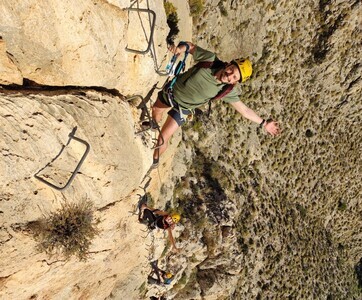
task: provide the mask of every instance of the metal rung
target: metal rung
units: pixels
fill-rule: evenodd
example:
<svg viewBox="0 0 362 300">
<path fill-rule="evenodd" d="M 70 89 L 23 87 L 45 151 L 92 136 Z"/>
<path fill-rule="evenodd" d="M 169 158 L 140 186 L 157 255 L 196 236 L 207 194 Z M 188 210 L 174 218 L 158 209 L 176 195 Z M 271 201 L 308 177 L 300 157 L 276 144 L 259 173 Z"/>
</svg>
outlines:
<svg viewBox="0 0 362 300">
<path fill-rule="evenodd" d="M 146 54 L 150 49 L 153 41 L 153 37 L 156 19 L 156 15 L 154 11 L 149 9 L 135 8 L 125 8 L 125 10 L 132 11 L 143 12 L 147 12 L 150 16 L 150 13 L 153 17 L 152 24 L 151 22 L 150 29 L 150 35 L 147 48 L 143 51 L 139 50 L 131 49 L 126 46 L 125 50 L 133 53 L 142 54 Z"/>
<path fill-rule="evenodd" d="M 37 172 L 34 176 L 36 178 L 47 185 L 57 190 L 63 190 L 67 188 L 71 183 L 74 179 L 90 150 L 90 145 L 85 141 L 79 138 L 74 136 L 75 133 L 77 129 L 77 127 L 75 127 L 69 135 L 69 139 L 66 145 L 63 145 L 61 150 L 55 158 L 44 167 Z M 43 178 L 37 175 L 58 158 L 66 147 L 72 141 L 70 140 L 75 140 L 85 145 L 86 149 L 83 155 L 75 169 L 65 185 L 63 186 L 57 186 L 52 183 L 47 181 Z"/>
</svg>

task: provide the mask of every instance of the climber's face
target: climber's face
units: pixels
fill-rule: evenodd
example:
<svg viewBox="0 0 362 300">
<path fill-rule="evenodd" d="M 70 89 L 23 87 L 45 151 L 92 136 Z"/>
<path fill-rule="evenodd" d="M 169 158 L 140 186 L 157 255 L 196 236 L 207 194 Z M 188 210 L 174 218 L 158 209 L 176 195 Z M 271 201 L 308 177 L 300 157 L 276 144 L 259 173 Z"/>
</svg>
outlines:
<svg viewBox="0 0 362 300">
<path fill-rule="evenodd" d="M 225 68 L 219 71 L 220 72 L 219 76 L 217 76 L 220 82 L 228 84 L 233 84 L 237 83 L 240 79 L 240 74 L 239 70 L 237 66 L 233 64 L 228 64 Z"/>
</svg>

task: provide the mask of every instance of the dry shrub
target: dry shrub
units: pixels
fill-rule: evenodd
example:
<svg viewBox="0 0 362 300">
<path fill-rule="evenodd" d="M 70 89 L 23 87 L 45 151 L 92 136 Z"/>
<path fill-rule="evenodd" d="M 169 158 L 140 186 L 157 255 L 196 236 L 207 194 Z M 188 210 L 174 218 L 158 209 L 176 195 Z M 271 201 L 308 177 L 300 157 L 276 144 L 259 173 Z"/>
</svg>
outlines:
<svg viewBox="0 0 362 300">
<path fill-rule="evenodd" d="M 93 239 L 98 233 L 98 229 L 96 228 L 98 221 L 94 219 L 93 212 L 93 206 L 92 202 L 84 198 L 80 203 L 66 203 L 62 204 L 62 207 L 55 212 L 29 225 L 33 232 L 38 243 L 38 249 L 51 255 L 57 252 L 61 252 L 67 260 L 71 256 L 75 255 L 81 260 L 86 260 L 87 258 L 88 251 Z"/>
</svg>

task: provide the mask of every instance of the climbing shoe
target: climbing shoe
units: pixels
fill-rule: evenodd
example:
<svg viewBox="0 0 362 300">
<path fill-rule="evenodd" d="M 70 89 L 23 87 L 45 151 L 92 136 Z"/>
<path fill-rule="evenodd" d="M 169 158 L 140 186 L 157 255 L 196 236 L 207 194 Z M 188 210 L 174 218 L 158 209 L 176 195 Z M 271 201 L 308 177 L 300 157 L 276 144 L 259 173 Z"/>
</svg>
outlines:
<svg viewBox="0 0 362 300">
<path fill-rule="evenodd" d="M 154 169 L 158 167 L 159 163 L 159 158 L 153 158 L 153 164 L 151 165 L 151 169 Z"/>
<path fill-rule="evenodd" d="M 156 121 L 152 120 L 150 121 L 143 121 L 141 125 L 142 125 L 142 127 L 146 130 L 151 129 L 153 131 L 158 131 L 156 130 L 160 127 L 159 126 Z"/>
<path fill-rule="evenodd" d="M 144 208 L 146 207 L 146 203 L 142 203 L 140 202 L 138 207 L 139 207 L 138 221 L 143 224 L 149 225 L 148 224 L 147 220 L 144 220 L 143 216 L 144 214 Z"/>
</svg>

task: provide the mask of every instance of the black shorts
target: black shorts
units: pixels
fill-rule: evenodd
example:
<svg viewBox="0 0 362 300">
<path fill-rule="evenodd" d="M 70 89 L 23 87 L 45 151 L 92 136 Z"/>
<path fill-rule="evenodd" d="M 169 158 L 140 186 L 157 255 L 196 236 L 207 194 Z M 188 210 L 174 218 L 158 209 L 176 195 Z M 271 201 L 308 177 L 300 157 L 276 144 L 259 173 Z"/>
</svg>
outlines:
<svg viewBox="0 0 362 300">
<path fill-rule="evenodd" d="M 182 126 L 186 121 L 185 117 L 188 115 L 192 114 L 192 111 L 187 109 L 180 108 L 177 102 L 173 102 L 173 107 L 172 107 L 167 99 L 165 99 L 164 93 L 162 89 L 158 94 L 158 98 L 160 101 L 162 103 L 167 106 L 172 108 L 173 109 L 169 110 L 168 115 L 176 121 L 179 126 Z M 183 117 L 181 116 L 180 111 L 181 109 L 182 111 Z"/>
</svg>

